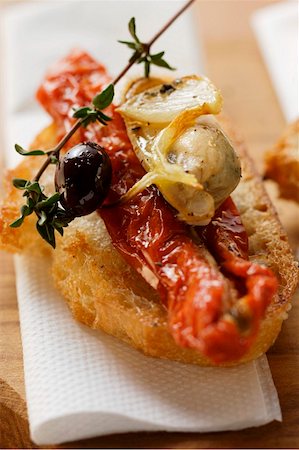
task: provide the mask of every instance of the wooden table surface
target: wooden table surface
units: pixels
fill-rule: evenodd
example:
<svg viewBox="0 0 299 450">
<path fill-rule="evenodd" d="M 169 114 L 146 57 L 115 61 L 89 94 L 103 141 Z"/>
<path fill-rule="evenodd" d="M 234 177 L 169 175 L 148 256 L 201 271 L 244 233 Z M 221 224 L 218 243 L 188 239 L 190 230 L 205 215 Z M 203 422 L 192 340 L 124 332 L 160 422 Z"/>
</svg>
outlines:
<svg viewBox="0 0 299 450">
<path fill-rule="evenodd" d="M 285 124 L 283 117 L 248 22 L 251 13 L 256 9 L 273 2 L 271 1 L 197 1 L 195 9 L 196 19 L 200 25 L 200 35 L 205 55 L 206 73 L 221 88 L 225 101 L 225 110 L 233 119 L 237 128 L 241 131 L 258 166 L 262 170 L 262 152 L 273 144 L 281 132 Z M 299 297 L 297 293 L 289 319 L 285 324 L 277 341 L 267 355 L 280 400 L 283 416 L 283 423 L 275 422 L 262 427 L 233 432 L 210 433 L 206 434 L 188 433 L 139 433 L 108 436 L 52 447 L 59 448 L 132 448 L 136 447 L 157 448 L 252 448 L 259 447 L 272 448 L 279 447 L 294 448 L 299 446 L 299 348 L 298 343 Z M 0 448 L 37 448 L 29 439 L 23 375 L 22 350 L 15 287 L 15 278 L 12 256 L 0 252 L 0 322 L 1 326 L 0 343 Z M 272 184 L 267 184 L 281 219 L 289 235 L 294 251 L 298 251 L 299 241 L 299 209 L 295 204 L 277 199 L 275 188 Z"/>
</svg>

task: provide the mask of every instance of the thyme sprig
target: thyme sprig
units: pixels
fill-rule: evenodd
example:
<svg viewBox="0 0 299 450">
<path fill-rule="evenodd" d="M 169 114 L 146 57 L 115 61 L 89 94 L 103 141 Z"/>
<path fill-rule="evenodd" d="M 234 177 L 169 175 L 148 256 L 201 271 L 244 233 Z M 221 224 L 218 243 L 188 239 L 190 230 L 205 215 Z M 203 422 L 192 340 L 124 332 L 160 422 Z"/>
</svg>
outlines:
<svg viewBox="0 0 299 450">
<path fill-rule="evenodd" d="M 93 98 L 91 106 L 79 108 L 74 112 L 73 117 L 77 118 L 78 120 L 70 131 L 53 150 L 47 151 L 37 149 L 26 151 L 19 145 L 15 143 L 15 150 L 23 156 L 30 156 L 47 155 L 47 158 L 32 181 L 24 179 L 13 179 L 12 182 L 16 189 L 24 190 L 23 196 L 27 199 L 25 204 L 20 207 L 21 216 L 9 225 L 13 228 L 17 228 L 22 225 L 26 217 L 34 213 L 37 217 L 36 228 L 41 237 L 54 248 L 56 247 L 56 240 L 55 231 L 63 236 L 63 228 L 67 226 L 75 217 L 73 216 L 60 206 L 60 194 L 57 192 L 49 196 L 44 195 L 44 187 L 38 182 L 41 176 L 50 164 L 57 164 L 59 161 L 59 152 L 70 138 L 80 126 L 86 127 L 92 122 L 98 121 L 103 125 L 107 125 L 108 121 L 113 120 L 101 111 L 106 108 L 112 103 L 114 96 L 114 85 L 110 84 L 107 88 Z"/>
<path fill-rule="evenodd" d="M 21 216 L 13 222 L 10 226 L 14 228 L 20 227 L 23 223 L 24 219 L 31 214 L 35 213 L 38 219 L 36 223 L 36 228 L 41 237 L 47 241 L 54 249 L 56 245 L 55 230 L 63 236 L 63 227 L 66 227 L 73 218 L 63 209 L 59 205 L 60 194 L 57 192 L 48 197 L 43 192 L 43 187 L 36 181 L 31 182 L 31 181 L 23 179 L 14 179 L 13 182 L 14 187 L 24 191 L 23 197 L 26 197 L 26 204 L 22 205 L 21 210 Z"/>
<path fill-rule="evenodd" d="M 24 191 L 23 195 L 26 199 L 26 203 L 21 208 L 21 215 L 10 226 L 14 228 L 20 227 L 23 223 L 26 217 L 34 213 L 37 217 L 36 228 L 41 237 L 55 249 L 56 244 L 55 231 L 63 236 L 63 229 L 75 218 L 60 206 L 60 194 L 57 192 L 49 196 L 45 195 L 44 188 L 39 182 L 40 178 L 50 164 L 58 164 L 60 151 L 81 126 L 86 127 L 91 123 L 98 121 L 102 126 L 106 126 L 112 118 L 103 112 L 112 102 L 114 97 L 114 87 L 135 63 L 140 64 L 144 64 L 144 71 L 145 77 L 149 77 L 152 64 L 171 70 L 175 70 L 164 59 L 164 51 L 153 54 L 150 51 L 153 44 L 195 0 L 189 0 L 160 30 L 148 43 L 141 42 L 136 33 L 136 22 L 134 17 L 130 19 L 128 26 L 133 41 L 118 41 L 129 47 L 133 52 L 126 66 L 113 81 L 101 92 L 93 98 L 91 105 L 81 107 L 73 111 L 73 117 L 77 119 L 71 128 L 56 146 L 52 149 L 47 151 L 36 149 L 27 151 L 18 144 L 15 145 L 15 150 L 23 156 L 46 156 L 46 159 L 36 174 L 32 181 L 23 179 L 13 179 L 13 183 L 14 187 Z"/>
<path fill-rule="evenodd" d="M 129 41 L 119 40 L 118 42 L 123 44 L 127 46 L 134 51 L 129 61 L 135 63 L 140 64 L 144 63 L 144 74 L 146 78 L 149 77 L 151 65 L 159 66 L 171 70 L 176 70 L 172 67 L 163 59 L 165 53 L 164 51 L 154 54 L 150 54 L 150 45 L 147 43 L 142 43 L 138 37 L 136 33 L 136 23 L 134 17 L 130 19 L 128 27 L 131 35 L 134 41 Z"/>
<path fill-rule="evenodd" d="M 82 126 L 87 127 L 90 123 L 98 121 L 104 126 L 108 124 L 108 122 L 113 119 L 105 114 L 101 111 L 105 109 L 112 103 L 114 96 L 114 84 L 110 84 L 106 89 L 99 94 L 94 97 L 92 101 L 92 106 L 82 107 L 76 110 L 73 115 L 74 118 L 82 119 Z"/>
</svg>

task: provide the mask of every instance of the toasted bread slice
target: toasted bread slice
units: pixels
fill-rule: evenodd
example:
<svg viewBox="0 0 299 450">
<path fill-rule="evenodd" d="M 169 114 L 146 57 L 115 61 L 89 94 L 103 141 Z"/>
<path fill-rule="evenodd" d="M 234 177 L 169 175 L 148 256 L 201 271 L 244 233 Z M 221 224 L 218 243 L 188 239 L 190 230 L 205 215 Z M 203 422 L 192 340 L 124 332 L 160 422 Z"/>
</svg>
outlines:
<svg viewBox="0 0 299 450">
<path fill-rule="evenodd" d="M 65 231 L 64 239 L 58 239 L 56 251 L 49 250 L 37 234 L 34 227 L 34 218 L 26 218 L 26 225 L 20 229 L 11 229 L 8 224 L 17 217 L 21 201 L 21 193 L 10 187 L 12 177 L 32 178 L 40 164 L 39 157 L 26 157 L 18 167 L 7 174 L 8 195 L 0 212 L 0 246 L 11 251 L 51 251 L 53 261 L 53 275 L 56 286 L 67 302 L 75 318 L 92 328 L 100 329 L 128 343 L 132 346 L 148 355 L 202 365 L 212 365 L 211 361 L 194 350 L 181 348 L 174 341 L 167 328 L 167 312 L 156 293 L 135 270 L 128 265 L 114 248 L 101 218 L 96 212 L 88 216 L 75 219 Z M 223 118 L 219 121 L 233 143 L 242 160 L 243 178 L 233 195 L 249 237 L 251 259 L 269 266 L 276 274 L 280 284 L 279 295 L 275 297 L 268 309 L 257 339 L 248 353 L 238 363 L 255 359 L 266 351 L 274 342 L 290 307 L 290 301 L 298 280 L 298 267 L 293 258 L 286 235 L 251 161 L 248 157 L 243 143 L 232 130 L 230 124 Z M 38 136 L 34 143 L 34 148 L 49 148 L 56 140 L 56 125 L 51 125 Z M 51 193 L 53 180 L 53 168 L 40 180 Z"/>
<path fill-rule="evenodd" d="M 278 184 L 281 197 L 293 200 L 299 203 L 299 119 L 288 126 L 283 134 L 274 147 L 265 153 L 265 177 L 273 180 Z"/>
</svg>

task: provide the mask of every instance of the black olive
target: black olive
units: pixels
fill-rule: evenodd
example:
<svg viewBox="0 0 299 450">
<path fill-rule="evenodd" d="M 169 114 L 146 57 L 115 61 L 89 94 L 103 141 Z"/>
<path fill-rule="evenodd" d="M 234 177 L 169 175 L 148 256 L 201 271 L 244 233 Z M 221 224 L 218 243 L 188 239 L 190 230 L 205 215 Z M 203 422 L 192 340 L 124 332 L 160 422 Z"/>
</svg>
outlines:
<svg viewBox="0 0 299 450">
<path fill-rule="evenodd" d="M 55 180 L 56 189 L 61 195 L 61 204 L 70 214 L 76 217 L 89 214 L 101 205 L 108 193 L 110 187 L 112 174 L 111 165 L 109 157 L 102 147 L 92 142 L 86 142 L 78 145 L 69 150 L 59 162 L 56 169 Z"/>
</svg>

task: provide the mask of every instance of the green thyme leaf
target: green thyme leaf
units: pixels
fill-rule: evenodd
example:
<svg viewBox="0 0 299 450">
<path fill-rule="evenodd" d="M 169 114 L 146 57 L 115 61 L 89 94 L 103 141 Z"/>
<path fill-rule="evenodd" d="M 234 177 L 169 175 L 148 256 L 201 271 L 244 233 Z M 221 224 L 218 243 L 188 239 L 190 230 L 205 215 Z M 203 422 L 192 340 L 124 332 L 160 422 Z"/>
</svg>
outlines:
<svg viewBox="0 0 299 450">
<path fill-rule="evenodd" d="M 53 224 L 55 228 L 60 234 L 62 236 L 64 235 L 64 231 L 63 227 L 58 226 L 55 222 L 54 224 Z"/>
<path fill-rule="evenodd" d="M 131 49 L 136 50 L 136 43 L 127 41 L 119 40 L 118 41 L 118 42 L 128 46 Z"/>
<path fill-rule="evenodd" d="M 21 190 L 26 189 L 27 184 L 30 184 L 30 181 L 24 179 L 14 178 L 12 181 L 13 186 L 16 188 Z"/>
<path fill-rule="evenodd" d="M 129 31 L 134 40 L 138 43 L 140 43 L 140 41 L 136 34 L 136 24 L 135 17 L 132 17 L 130 20 L 128 25 Z"/>
<path fill-rule="evenodd" d="M 152 61 L 158 60 L 162 58 L 164 56 L 165 52 L 163 50 L 162 52 L 155 54 L 150 55 Z"/>
<path fill-rule="evenodd" d="M 25 217 L 22 216 L 16 220 L 12 223 L 11 222 L 10 227 L 15 228 L 20 227 L 22 225 L 25 218 Z"/>
<path fill-rule="evenodd" d="M 74 217 L 68 213 L 68 212 L 63 209 L 59 207 L 56 212 L 53 224 L 56 227 L 67 227 L 69 223 L 73 220 L 74 220 Z"/>
<path fill-rule="evenodd" d="M 37 150 L 32 150 L 28 151 L 24 150 L 20 145 L 16 144 L 15 145 L 15 150 L 20 154 L 24 156 L 45 155 L 45 151 L 36 149 Z"/>
<path fill-rule="evenodd" d="M 157 66 L 165 68 L 174 71 L 172 70 L 176 70 L 175 68 L 170 66 L 164 59 L 154 59 L 156 60 L 151 60 L 151 63 Z"/>
<path fill-rule="evenodd" d="M 98 115 L 104 120 L 108 122 L 112 120 L 112 118 L 106 115 L 102 112 L 99 112 Z"/>
<path fill-rule="evenodd" d="M 97 119 L 102 125 L 106 126 L 108 123 L 99 116 L 98 115 Z"/>
<path fill-rule="evenodd" d="M 114 96 L 114 85 L 110 83 L 106 89 L 99 94 L 94 97 L 92 101 L 93 104 L 97 109 L 102 110 L 106 108 L 112 103 Z"/>
<path fill-rule="evenodd" d="M 36 204 L 36 209 L 38 210 L 42 210 L 49 207 L 58 202 L 60 198 L 60 194 L 57 192 L 50 197 L 49 197 L 44 200 L 41 201 Z"/>
<path fill-rule="evenodd" d="M 101 111 L 98 111 L 97 114 L 96 119 L 97 117 L 97 119 L 101 124 L 105 125 L 109 124 L 107 123 L 112 120 L 112 118 L 106 115 Z"/>
<path fill-rule="evenodd" d="M 82 107 L 76 110 L 75 111 L 73 115 L 74 118 L 83 118 L 87 117 L 88 113 L 93 110 L 89 107 Z"/>
<path fill-rule="evenodd" d="M 57 230 L 57 228 L 67 227 L 69 223 L 73 220 L 74 220 L 74 218 L 64 219 L 59 219 L 55 218 L 55 222 L 54 220 L 53 224 Z"/>
<path fill-rule="evenodd" d="M 28 207 L 33 211 L 34 207 L 36 202 L 30 197 L 28 197 L 27 202 Z"/>
<path fill-rule="evenodd" d="M 33 182 L 29 184 L 27 185 L 26 186 L 26 190 L 29 192 L 34 192 L 38 194 L 41 194 L 43 189 L 37 181 Z"/>
<path fill-rule="evenodd" d="M 54 227 L 50 224 L 46 222 L 42 225 L 39 224 L 39 222 L 36 223 L 36 228 L 42 238 L 47 242 L 55 249 L 56 246 L 55 231 Z"/>
<path fill-rule="evenodd" d="M 33 212 L 33 209 L 31 208 L 27 205 L 23 205 L 21 208 L 21 213 L 22 217 L 25 217 L 29 215 Z"/>
<path fill-rule="evenodd" d="M 22 205 L 21 210 L 20 208 L 21 215 L 19 218 L 12 223 L 11 222 L 10 227 L 15 228 L 20 227 L 23 223 L 24 220 L 26 216 L 30 215 L 33 211 L 33 206 L 31 201 L 29 204 L 30 205 Z"/>
<path fill-rule="evenodd" d="M 104 109 L 111 104 L 114 96 L 114 89 L 113 85 L 109 85 L 104 91 L 96 96 L 93 100 L 93 104 L 95 105 L 96 109 L 94 109 L 87 107 L 80 108 L 76 110 L 73 116 L 74 117 L 83 119 L 82 126 L 87 127 L 91 123 L 96 122 L 94 121 L 99 120 L 103 125 L 107 125 L 108 120 L 109 121 L 113 119 L 101 112 L 100 109 Z"/>
</svg>

